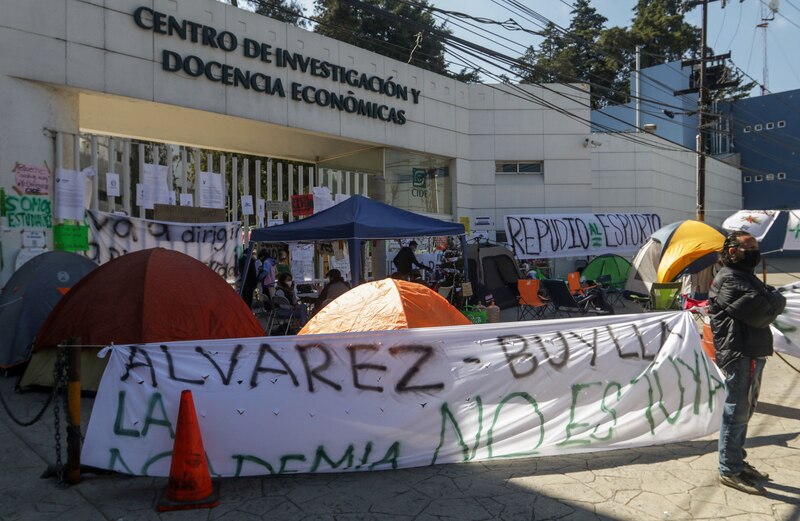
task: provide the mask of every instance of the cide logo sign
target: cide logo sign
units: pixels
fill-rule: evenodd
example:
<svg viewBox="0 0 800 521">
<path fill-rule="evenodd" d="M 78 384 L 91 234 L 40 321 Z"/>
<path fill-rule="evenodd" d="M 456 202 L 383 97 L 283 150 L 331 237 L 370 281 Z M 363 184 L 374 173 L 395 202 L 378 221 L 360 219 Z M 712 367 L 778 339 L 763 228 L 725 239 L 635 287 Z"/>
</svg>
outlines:
<svg viewBox="0 0 800 521">
<path fill-rule="evenodd" d="M 412 187 L 411 194 L 415 197 L 427 197 L 427 188 L 426 190 L 428 171 L 425 169 L 414 168 L 412 171 Z"/>
</svg>

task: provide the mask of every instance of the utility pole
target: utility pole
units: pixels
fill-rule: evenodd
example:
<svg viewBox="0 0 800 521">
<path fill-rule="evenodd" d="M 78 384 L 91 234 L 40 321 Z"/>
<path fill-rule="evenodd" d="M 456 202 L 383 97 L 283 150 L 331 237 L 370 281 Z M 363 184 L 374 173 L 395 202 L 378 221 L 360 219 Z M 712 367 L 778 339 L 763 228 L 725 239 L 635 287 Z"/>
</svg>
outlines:
<svg viewBox="0 0 800 521">
<path fill-rule="evenodd" d="M 682 67 L 691 66 L 698 66 L 698 71 L 694 84 L 691 88 L 673 92 L 677 96 L 690 93 L 698 93 L 698 132 L 696 140 L 696 150 L 697 154 L 696 167 L 696 219 L 703 222 L 705 218 L 705 198 L 706 156 L 709 151 L 707 135 L 710 122 L 708 117 L 709 97 L 710 90 L 717 90 L 735 85 L 735 82 L 719 82 L 723 75 L 724 66 L 718 63 L 711 67 L 707 67 L 707 62 L 720 62 L 729 58 L 731 53 L 709 57 L 707 46 L 707 4 L 717 0 L 688 0 L 681 5 L 685 11 L 698 6 L 702 6 L 701 44 L 699 59 L 682 61 Z M 723 8 L 725 4 L 725 0 L 723 0 Z"/>
<path fill-rule="evenodd" d="M 706 125 L 707 90 L 705 85 L 706 67 L 707 19 L 707 0 L 702 0 L 701 48 L 700 53 L 699 76 L 698 115 L 699 125 L 699 129 L 697 141 L 696 198 L 696 220 L 703 222 L 705 218 L 705 201 L 706 145 L 705 147 Z"/>
</svg>

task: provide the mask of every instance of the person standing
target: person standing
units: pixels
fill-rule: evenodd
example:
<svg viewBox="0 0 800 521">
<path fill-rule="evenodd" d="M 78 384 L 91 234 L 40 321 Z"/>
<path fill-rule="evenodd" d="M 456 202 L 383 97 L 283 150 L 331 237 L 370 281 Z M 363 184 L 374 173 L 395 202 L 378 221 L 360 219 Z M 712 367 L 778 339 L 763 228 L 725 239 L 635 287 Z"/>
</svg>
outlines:
<svg viewBox="0 0 800 521">
<path fill-rule="evenodd" d="M 709 292 L 709 310 L 717 363 L 725 376 L 725 400 L 719 438 L 719 463 L 720 483 L 747 493 L 761 495 L 766 492 L 761 482 L 769 480 L 769 475 L 756 469 L 746 461 L 745 445 L 748 423 L 756 407 L 766 357 L 773 355 L 773 340 L 769 325 L 785 309 L 786 298 L 773 287 L 765 284 L 756 277 L 754 270 L 760 260 L 759 244 L 753 236 L 743 231 L 735 231 L 727 236 L 720 254 L 720 261 L 723 266 L 714 279 Z"/>
<path fill-rule="evenodd" d="M 417 242 L 412 240 L 409 245 L 401 248 L 394 258 L 393 261 L 399 275 L 403 277 L 408 277 L 411 273 L 415 265 L 425 270 L 429 270 L 429 268 L 418 261 L 415 256 L 415 252 L 418 246 Z"/>
<path fill-rule="evenodd" d="M 258 283 L 257 277 L 258 273 L 258 269 L 256 265 L 257 260 L 254 254 L 256 249 L 246 249 L 239 262 L 239 267 L 241 282 L 243 286 L 241 295 L 245 303 L 251 307 L 255 289 Z M 250 263 L 246 262 L 250 256 Z"/>
<path fill-rule="evenodd" d="M 269 287 L 275 284 L 276 280 L 276 270 L 275 268 L 276 262 L 274 258 L 270 256 L 269 252 L 266 248 L 262 248 L 258 254 L 258 259 L 260 262 L 258 274 L 258 280 L 261 284 L 262 288 L 262 293 L 266 296 Z"/>
</svg>

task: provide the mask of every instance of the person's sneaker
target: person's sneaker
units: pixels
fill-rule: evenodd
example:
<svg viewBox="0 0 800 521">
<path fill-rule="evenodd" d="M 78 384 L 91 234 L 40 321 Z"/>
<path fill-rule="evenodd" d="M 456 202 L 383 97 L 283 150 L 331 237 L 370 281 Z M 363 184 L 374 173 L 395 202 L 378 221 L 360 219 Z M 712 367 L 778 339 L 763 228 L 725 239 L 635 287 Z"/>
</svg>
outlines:
<svg viewBox="0 0 800 521">
<path fill-rule="evenodd" d="M 764 495 L 766 491 L 760 484 L 755 483 L 745 476 L 743 472 L 742 473 L 731 475 L 720 475 L 719 480 L 721 484 L 749 494 L 760 495 Z"/>
<path fill-rule="evenodd" d="M 742 473 L 744 476 L 752 480 L 761 481 L 769 481 L 769 474 L 758 470 L 749 463 L 745 461 L 744 466 Z"/>
</svg>

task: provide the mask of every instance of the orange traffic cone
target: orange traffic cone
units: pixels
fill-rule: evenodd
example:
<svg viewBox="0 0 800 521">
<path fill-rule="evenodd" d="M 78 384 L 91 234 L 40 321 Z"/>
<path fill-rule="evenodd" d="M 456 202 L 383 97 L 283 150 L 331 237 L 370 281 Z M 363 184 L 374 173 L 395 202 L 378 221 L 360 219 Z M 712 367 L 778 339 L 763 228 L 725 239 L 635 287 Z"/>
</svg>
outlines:
<svg viewBox="0 0 800 521">
<path fill-rule="evenodd" d="M 211 480 L 191 392 L 191 390 L 182 391 L 175 439 L 173 449 L 168 487 L 157 504 L 158 512 L 204 508 L 213 508 L 219 504 L 219 489 Z"/>
</svg>

